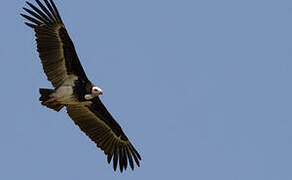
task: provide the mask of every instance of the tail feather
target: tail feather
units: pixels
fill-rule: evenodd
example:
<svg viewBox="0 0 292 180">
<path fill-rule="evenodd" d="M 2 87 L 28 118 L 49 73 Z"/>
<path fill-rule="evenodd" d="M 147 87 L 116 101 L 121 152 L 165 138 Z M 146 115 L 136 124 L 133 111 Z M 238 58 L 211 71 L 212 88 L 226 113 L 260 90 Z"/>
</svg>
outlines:
<svg viewBox="0 0 292 180">
<path fill-rule="evenodd" d="M 41 104 L 45 106 L 58 112 L 59 111 L 64 107 L 64 105 L 56 103 L 47 103 L 47 101 L 51 98 L 50 95 L 55 91 L 52 89 L 46 89 L 40 88 L 39 91 L 41 95 L 39 99 L 41 102 Z"/>
</svg>

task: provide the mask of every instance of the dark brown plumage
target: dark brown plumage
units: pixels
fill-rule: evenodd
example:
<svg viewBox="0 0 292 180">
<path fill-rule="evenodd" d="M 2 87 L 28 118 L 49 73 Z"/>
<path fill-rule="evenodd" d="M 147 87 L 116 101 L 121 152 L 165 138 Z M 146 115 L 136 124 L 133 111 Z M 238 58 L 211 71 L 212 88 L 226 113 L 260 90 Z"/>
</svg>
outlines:
<svg viewBox="0 0 292 180">
<path fill-rule="evenodd" d="M 134 161 L 139 167 L 141 158 L 139 154 L 130 142 L 127 137 L 118 124 L 107 110 L 97 95 L 88 101 L 84 96 L 92 89 L 93 85 L 88 79 L 82 67 L 78 57 L 73 43 L 69 36 L 58 11 L 53 1 L 44 0 L 45 6 L 39 0 L 35 0 L 40 9 L 28 2 L 27 3 L 32 10 L 26 8 L 22 8 L 32 16 L 20 14 L 29 21 L 24 24 L 34 29 L 37 43 L 37 50 L 43 66 L 43 69 L 48 79 L 56 89 L 54 90 L 44 89 L 40 89 L 42 104 L 54 110 L 58 111 L 65 105 L 68 114 L 71 118 L 90 139 L 96 143 L 98 147 L 102 149 L 107 156 L 109 164 L 113 158 L 113 166 L 115 171 L 119 163 L 120 171 L 126 170 L 128 165 L 134 170 Z M 56 94 L 58 89 L 62 89 L 62 93 L 64 93 L 62 87 L 72 86 L 73 91 L 72 100 L 65 103 L 57 102 L 60 104 L 51 104 L 53 94 Z"/>
</svg>

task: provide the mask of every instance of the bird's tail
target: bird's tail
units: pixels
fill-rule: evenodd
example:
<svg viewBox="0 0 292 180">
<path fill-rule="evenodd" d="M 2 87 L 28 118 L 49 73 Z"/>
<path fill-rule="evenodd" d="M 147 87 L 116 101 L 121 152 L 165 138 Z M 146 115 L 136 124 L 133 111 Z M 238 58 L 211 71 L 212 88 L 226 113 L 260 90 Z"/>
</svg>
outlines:
<svg viewBox="0 0 292 180">
<path fill-rule="evenodd" d="M 41 95 L 39 99 L 41 102 L 41 104 L 45 106 L 58 112 L 59 111 L 63 108 L 64 105 L 60 104 L 59 104 L 56 102 L 52 102 L 49 100 L 53 97 L 49 96 L 55 91 L 52 89 L 46 89 L 40 88 L 39 91 Z"/>
</svg>

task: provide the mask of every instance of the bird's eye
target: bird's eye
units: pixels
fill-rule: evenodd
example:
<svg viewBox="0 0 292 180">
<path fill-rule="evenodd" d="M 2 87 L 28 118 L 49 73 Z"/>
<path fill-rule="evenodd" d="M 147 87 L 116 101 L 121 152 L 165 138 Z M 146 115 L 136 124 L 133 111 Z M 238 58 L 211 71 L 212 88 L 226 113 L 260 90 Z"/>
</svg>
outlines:
<svg viewBox="0 0 292 180">
<path fill-rule="evenodd" d="M 94 87 L 92 90 L 94 91 L 92 92 L 98 92 L 99 91 L 98 88 Z"/>
</svg>

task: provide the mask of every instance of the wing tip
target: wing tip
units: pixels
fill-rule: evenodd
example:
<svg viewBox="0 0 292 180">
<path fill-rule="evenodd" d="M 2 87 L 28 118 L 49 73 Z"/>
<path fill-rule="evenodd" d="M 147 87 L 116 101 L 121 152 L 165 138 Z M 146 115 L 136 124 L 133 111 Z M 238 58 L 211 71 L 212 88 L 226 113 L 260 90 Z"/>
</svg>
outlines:
<svg viewBox="0 0 292 180">
<path fill-rule="evenodd" d="M 107 161 L 110 165 L 112 158 L 113 160 L 113 169 L 115 172 L 118 168 L 118 165 L 121 173 L 127 170 L 128 162 L 132 172 L 135 168 L 134 162 L 135 160 L 135 162 L 137 167 L 140 167 L 140 161 L 142 160 L 141 156 L 134 148 L 131 144 L 128 144 L 124 146 L 122 144 L 116 145 L 119 143 L 117 143 L 114 148 L 114 150 L 112 153 L 108 153 L 107 156 Z M 132 160 L 134 159 L 134 161 Z M 117 147 L 118 146 L 120 147 Z"/>
<path fill-rule="evenodd" d="M 35 29 L 35 28 L 38 26 L 27 22 L 24 23 L 24 24 L 31 28 Z"/>
</svg>

